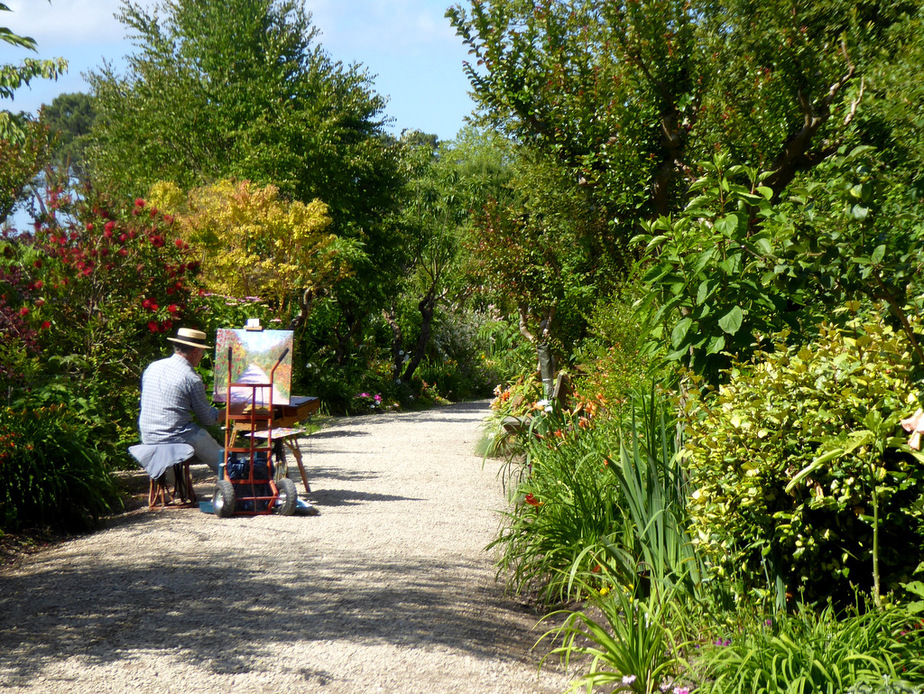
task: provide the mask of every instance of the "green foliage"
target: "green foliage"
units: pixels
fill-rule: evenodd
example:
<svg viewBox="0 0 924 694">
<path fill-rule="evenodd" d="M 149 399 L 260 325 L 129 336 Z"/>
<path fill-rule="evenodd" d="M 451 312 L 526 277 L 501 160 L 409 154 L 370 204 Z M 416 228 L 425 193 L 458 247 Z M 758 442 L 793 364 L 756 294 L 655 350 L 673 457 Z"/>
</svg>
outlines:
<svg viewBox="0 0 924 694">
<path fill-rule="evenodd" d="M 924 679 L 924 634 L 918 619 L 900 607 L 863 611 L 852 607 L 846 615 L 838 615 L 830 604 L 819 612 L 802 605 L 794 615 L 777 614 L 771 620 L 749 619 L 738 631 L 703 647 L 697 666 L 704 694 L 782 694 L 910 691 L 902 680 L 920 684 Z"/>
<path fill-rule="evenodd" d="M 68 167 L 73 174 L 81 178 L 86 178 L 86 142 L 96 116 L 94 101 L 90 95 L 83 93 L 68 93 L 59 95 L 49 104 L 42 107 L 42 121 L 47 124 L 54 139 L 52 158 L 54 165 L 60 167 Z"/>
<path fill-rule="evenodd" d="M 225 177 L 278 187 L 283 198 L 308 203 L 318 197 L 329 205 L 337 234 L 356 238 L 363 234 L 370 250 L 384 248 L 382 216 L 393 207 L 400 182 L 393 150 L 383 137 L 381 116 L 385 101 L 371 90 L 371 77 L 357 65 L 345 66 L 332 60 L 315 42 L 318 34 L 302 4 L 291 0 L 235 0 L 218 5 L 190 0 L 164 0 L 153 13 L 138 4 L 125 3 L 118 18 L 136 37 L 137 53 L 128 57 L 128 74 L 119 77 L 109 65 L 89 76 L 98 107 L 89 154 L 97 178 L 132 196 L 145 192 L 158 180 L 175 181 L 184 191 Z"/>
<path fill-rule="evenodd" d="M 118 501 L 114 484 L 93 443 L 90 429 L 74 418 L 72 412 L 62 405 L 36 406 L 21 410 L 5 406 L 0 412 L 0 530 L 15 531 L 27 527 L 53 525 L 69 529 L 86 529 L 102 515 L 116 508 Z"/>
<path fill-rule="evenodd" d="M 580 592 L 582 586 L 600 583 L 637 587 L 641 596 L 660 588 L 696 596 L 703 571 L 687 532 L 686 487 L 676 454 L 676 438 L 662 400 L 654 394 L 635 393 L 627 423 L 600 415 L 599 402 L 579 402 L 570 412 L 545 401 L 534 403 L 504 390 L 495 401 L 495 421 L 518 421 L 519 443 L 524 454 L 521 473 L 508 475 L 517 481 L 514 507 L 505 514 L 505 527 L 492 545 L 502 547 L 501 571 L 510 571 L 510 586 L 522 592 L 541 588 L 545 601 L 555 601 Z"/>
<path fill-rule="evenodd" d="M 25 113 L 14 114 L 6 110 L 0 110 L 0 223 L 4 222 L 22 197 L 26 186 L 48 161 L 50 142 L 47 128 Z M 28 58 L 18 65 L 0 64 L 0 100 L 13 99 L 17 90 L 29 85 L 34 78 L 55 79 L 67 70 L 67 61 L 59 58 L 43 60 Z M 6 27 L 0 27 L 0 42 L 34 51 L 38 49 L 33 38 L 18 35 Z M 9 7 L 0 2 L 0 11 L 10 11 Z"/>
<path fill-rule="evenodd" d="M 753 167 L 774 172 L 767 185 L 779 196 L 799 171 L 810 170 L 849 136 L 866 78 L 919 43 L 915 34 L 920 6 L 912 1 L 870 5 L 845 0 L 801 5 L 788 0 L 701 2 L 650 0 L 629 3 L 588 0 L 576 2 L 503 0 L 455 4 L 446 14 L 475 57 L 465 68 L 486 119 L 510 133 L 516 140 L 541 149 L 571 180 L 585 185 L 613 222 L 616 242 L 625 245 L 639 219 L 655 219 L 681 207 L 690 165 L 720 150 Z M 879 136 L 890 128 L 880 119 Z"/>
<path fill-rule="evenodd" d="M 646 252 L 652 259 L 643 280 L 652 290 L 645 299 L 645 305 L 657 344 L 669 343 L 667 360 L 681 360 L 696 372 L 713 379 L 728 362 L 728 355 L 748 355 L 759 335 L 777 331 L 796 318 L 796 314 L 787 312 L 789 296 L 779 290 L 775 282 L 774 245 L 781 242 L 771 231 L 761 227 L 760 221 L 771 214 L 772 190 L 760 185 L 755 171 L 728 165 L 727 156 L 717 155 L 712 161 L 700 164 L 707 173 L 690 187 L 692 199 L 682 214 L 675 219 L 664 217 L 645 225 L 646 233 L 638 238 L 646 241 Z"/>
<path fill-rule="evenodd" d="M 618 508 L 619 489 L 613 476 L 607 469 L 607 455 L 616 444 L 612 427 L 600 426 L 578 433 L 578 419 L 540 402 L 523 434 L 523 443 L 526 453 L 522 480 L 516 488 L 512 508 L 504 513 L 505 523 L 500 535 L 490 546 L 500 548 L 499 572 L 508 572 L 509 585 L 517 592 L 541 591 L 541 598 L 546 602 L 554 602 L 569 597 L 572 572 L 589 575 L 596 564 L 593 549 L 600 555 L 604 550 L 603 541 L 617 528 L 621 520 Z"/>
<path fill-rule="evenodd" d="M 736 363 L 728 384 L 714 393 L 693 390 L 684 406 L 687 417 L 685 454 L 694 489 L 690 508 L 698 542 L 720 576 L 735 582 L 736 591 L 773 591 L 781 601 L 783 592 L 803 591 L 807 602 L 828 598 L 843 601 L 852 595 L 851 584 L 872 587 L 877 561 L 887 590 L 908 577 L 918 561 L 916 550 L 923 537 L 924 470 L 898 433 L 898 421 L 915 409 L 908 344 L 880 320 L 856 320 L 844 329 L 824 325 L 814 343 L 790 347 L 778 342 L 775 352 L 759 352 L 751 364 Z"/>
<path fill-rule="evenodd" d="M 619 293 L 600 299 L 589 320 L 589 337 L 582 342 L 574 360 L 585 375 L 575 384 L 579 391 L 587 397 L 602 397 L 613 409 L 628 399 L 630 394 L 641 383 L 647 382 L 661 355 L 648 354 L 643 320 L 636 304 L 642 290 L 640 285 L 634 286 L 629 285 Z"/>
<path fill-rule="evenodd" d="M 604 621 L 599 621 L 584 611 L 571 612 L 563 626 L 547 633 L 546 637 L 562 638 L 562 644 L 551 651 L 551 655 L 558 655 L 568 665 L 574 655 L 591 657 L 587 672 L 574 681 L 569 691 L 576 691 L 583 688 L 588 692 L 594 691 L 595 687 L 617 685 L 612 691 L 628 691 L 644 694 L 667 691 L 684 664 L 681 652 L 669 626 L 669 600 L 640 600 L 630 592 L 616 589 L 606 597 L 594 598 L 593 605 L 602 613 Z"/>
</svg>

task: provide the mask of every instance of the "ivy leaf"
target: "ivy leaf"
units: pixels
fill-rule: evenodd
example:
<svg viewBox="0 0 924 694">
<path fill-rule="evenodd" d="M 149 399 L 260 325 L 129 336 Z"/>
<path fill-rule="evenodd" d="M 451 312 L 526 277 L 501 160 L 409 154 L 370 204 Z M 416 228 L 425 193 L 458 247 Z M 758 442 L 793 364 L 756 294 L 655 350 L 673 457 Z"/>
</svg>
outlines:
<svg viewBox="0 0 924 694">
<path fill-rule="evenodd" d="M 730 311 L 720 318 L 718 322 L 723 331 L 731 335 L 735 335 L 740 328 L 743 320 L 743 310 L 738 306 L 734 306 Z"/>
</svg>

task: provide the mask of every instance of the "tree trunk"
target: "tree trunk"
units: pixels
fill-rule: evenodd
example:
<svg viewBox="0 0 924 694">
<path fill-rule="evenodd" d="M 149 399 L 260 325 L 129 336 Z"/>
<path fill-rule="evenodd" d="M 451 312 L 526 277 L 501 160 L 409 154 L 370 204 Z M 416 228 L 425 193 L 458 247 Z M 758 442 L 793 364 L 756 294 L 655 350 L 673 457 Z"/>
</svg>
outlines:
<svg viewBox="0 0 924 694">
<path fill-rule="evenodd" d="M 383 310 L 383 315 L 386 322 L 392 330 L 392 342 L 391 346 L 392 366 L 392 376 L 393 380 L 398 381 L 401 377 L 401 371 L 404 360 L 405 353 L 403 349 L 403 334 L 397 320 L 396 309 L 393 303 L 392 306 Z"/>
<path fill-rule="evenodd" d="M 420 332 L 412 354 L 402 377 L 403 381 L 409 381 L 424 357 L 425 351 L 430 338 L 433 318 L 436 302 L 436 295 L 435 288 L 431 286 L 426 295 L 422 298 L 418 304 L 422 319 Z"/>
</svg>

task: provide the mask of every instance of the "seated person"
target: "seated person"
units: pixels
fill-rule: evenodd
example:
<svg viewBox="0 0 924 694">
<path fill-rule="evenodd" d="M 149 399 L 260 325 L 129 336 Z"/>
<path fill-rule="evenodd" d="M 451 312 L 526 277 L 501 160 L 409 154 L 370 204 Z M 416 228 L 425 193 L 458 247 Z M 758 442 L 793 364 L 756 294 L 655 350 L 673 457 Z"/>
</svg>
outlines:
<svg viewBox="0 0 924 694">
<path fill-rule="evenodd" d="M 149 364 L 143 373 L 141 388 L 141 410 L 138 422 L 143 444 L 188 443 L 194 448 L 196 458 L 217 472 L 225 449 L 202 427 L 216 425 L 220 419 L 220 411 L 210 405 L 202 379 L 195 370 L 209 345 L 205 344 L 206 334 L 196 329 L 180 328 L 176 337 L 168 337 L 174 344 L 174 355 Z M 199 424 L 193 422 L 194 414 Z"/>
</svg>

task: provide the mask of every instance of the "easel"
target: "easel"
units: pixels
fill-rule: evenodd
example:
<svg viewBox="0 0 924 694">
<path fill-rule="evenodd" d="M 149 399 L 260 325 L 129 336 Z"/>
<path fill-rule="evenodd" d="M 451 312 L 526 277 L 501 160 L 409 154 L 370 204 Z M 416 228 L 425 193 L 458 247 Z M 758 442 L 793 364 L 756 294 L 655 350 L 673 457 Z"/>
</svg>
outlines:
<svg viewBox="0 0 924 694">
<path fill-rule="evenodd" d="M 320 401 L 317 397 L 291 396 L 288 405 L 272 405 L 272 411 L 268 413 L 267 429 L 260 431 L 249 430 L 235 422 L 233 436 L 241 434 L 255 438 L 268 438 L 274 443 L 279 440 L 291 453 L 296 462 L 306 493 L 310 494 L 311 490 L 297 439 L 304 432 L 294 427 L 310 418 L 320 408 Z M 244 331 L 257 332 L 264 330 L 258 319 L 248 319 Z M 277 465 L 277 470 L 286 471 L 287 465 Z M 229 387 L 228 397 L 229 401 L 231 396 Z M 284 463 L 284 458 L 276 463 Z"/>
</svg>

